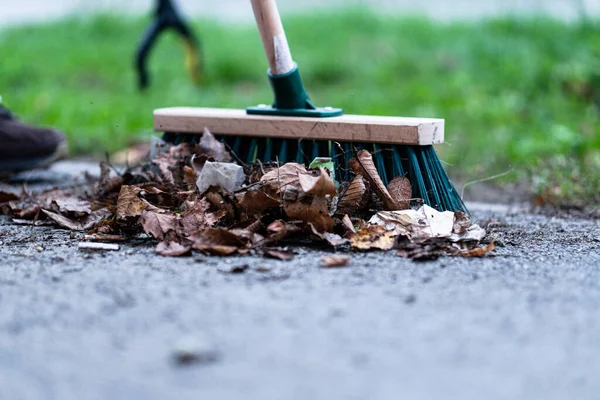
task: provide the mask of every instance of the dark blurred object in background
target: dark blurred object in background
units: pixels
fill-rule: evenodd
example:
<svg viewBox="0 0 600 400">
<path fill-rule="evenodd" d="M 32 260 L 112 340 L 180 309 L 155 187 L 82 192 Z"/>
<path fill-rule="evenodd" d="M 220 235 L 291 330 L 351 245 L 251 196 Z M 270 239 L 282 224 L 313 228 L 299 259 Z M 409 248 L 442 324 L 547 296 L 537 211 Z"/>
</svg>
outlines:
<svg viewBox="0 0 600 400">
<path fill-rule="evenodd" d="M 150 80 L 147 68 L 147 61 L 149 54 L 156 42 L 159 35 L 167 29 L 171 28 L 182 38 L 186 54 L 186 65 L 193 83 L 199 85 L 203 69 L 201 62 L 201 50 L 200 43 L 188 24 L 182 19 L 171 0 L 157 0 L 157 7 L 154 15 L 154 19 L 144 33 L 143 38 L 136 51 L 135 62 L 139 89 L 143 90 L 149 87 Z"/>
</svg>

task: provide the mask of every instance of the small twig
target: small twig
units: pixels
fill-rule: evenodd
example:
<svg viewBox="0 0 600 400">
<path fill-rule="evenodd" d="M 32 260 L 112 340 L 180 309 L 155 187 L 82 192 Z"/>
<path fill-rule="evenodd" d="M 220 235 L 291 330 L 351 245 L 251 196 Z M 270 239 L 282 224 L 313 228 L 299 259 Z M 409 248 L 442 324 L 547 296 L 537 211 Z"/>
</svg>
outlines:
<svg viewBox="0 0 600 400">
<path fill-rule="evenodd" d="M 227 148 L 230 153 L 236 160 L 238 162 L 239 162 L 244 168 L 247 164 L 242 161 L 238 156 L 226 142 L 223 142 L 223 143 Z"/>
<path fill-rule="evenodd" d="M 105 153 L 106 163 L 110 169 L 111 169 L 120 177 L 124 176 L 123 175 L 110 161 L 110 156 L 108 152 Z"/>
<path fill-rule="evenodd" d="M 507 175 L 511 173 L 513 170 L 512 165 L 507 171 L 488 177 L 476 180 L 471 181 L 464 184 L 461 191 L 461 198 L 463 198 L 465 189 L 467 187 L 474 184 L 493 180 Z"/>
</svg>

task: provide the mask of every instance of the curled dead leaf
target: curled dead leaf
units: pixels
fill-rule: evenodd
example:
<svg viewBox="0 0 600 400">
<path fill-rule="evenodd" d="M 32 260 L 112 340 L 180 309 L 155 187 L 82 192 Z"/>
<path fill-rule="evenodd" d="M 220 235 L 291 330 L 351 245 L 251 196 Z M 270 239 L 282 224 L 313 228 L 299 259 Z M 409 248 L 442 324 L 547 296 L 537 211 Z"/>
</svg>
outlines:
<svg viewBox="0 0 600 400">
<path fill-rule="evenodd" d="M 328 232 L 319 232 L 312 223 L 307 223 L 313 236 L 327 242 L 330 246 L 336 247 L 348 243 L 348 239 L 343 238 L 339 235 L 334 233 Z"/>
<path fill-rule="evenodd" d="M 347 232 L 347 234 L 353 234 L 357 231 L 356 230 L 353 224 L 348 215 L 349 214 L 345 214 L 341 221 L 344 228 Z"/>
<path fill-rule="evenodd" d="M 139 194 L 141 191 L 140 187 L 129 185 L 122 185 L 117 202 L 117 213 L 116 211 L 117 218 L 123 219 L 123 218 L 140 216 L 142 212 L 146 209 L 146 203 L 139 198 Z"/>
<path fill-rule="evenodd" d="M 92 215 L 88 215 L 82 218 L 78 219 L 73 219 L 51 211 L 43 209 L 43 213 L 55 222 L 60 226 L 71 230 L 78 231 L 84 231 L 92 229 L 98 220 L 96 216 Z"/>
<path fill-rule="evenodd" d="M 321 196 L 314 196 L 310 195 L 293 202 L 286 202 L 284 205 L 284 211 L 289 218 L 294 219 L 313 224 L 316 229 L 321 232 L 333 230 L 334 220 L 328 215 L 328 203 L 326 198 Z"/>
<path fill-rule="evenodd" d="M 361 175 L 369 182 L 370 186 L 377 194 L 382 201 L 386 210 L 396 210 L 398 207 L 380 178 L 372 158 L 372 155 L 366 150 L 362 150 L 357 153 L 357 158 L 353 158 L 347 163 L 357 175 Z"/>
<path fill-rule="evenodd" d="M 210 228 L 197 232 L 188 238 L 193 242 L 192 248 L 199 251 L 217 255 L 230 255 L 236 253 L 245 253 L 247 250 L 247 243 L 241 240 L 239 237 L 225 229 L 217 228 Z"/>
<path fill-rule="evenodd" d="M 306 193 L 321 196 L 334 196 L 337 192 L 335 185 L 328 172 L 323 168 L 319 168 L 319 172 L 316 176 L 311 173 L 298 173 L 299 184 L 302 190 Z"/>
<path fill-rule="evenodd" d="M 340 215 L 347 214 L 353 215 L 365 209 L 369 201 L 370 194 L 362 175 L 358 175 L 352 179 L 346 189 L 341 195 L 337 207 L 336 213 Z"/>
</svg>

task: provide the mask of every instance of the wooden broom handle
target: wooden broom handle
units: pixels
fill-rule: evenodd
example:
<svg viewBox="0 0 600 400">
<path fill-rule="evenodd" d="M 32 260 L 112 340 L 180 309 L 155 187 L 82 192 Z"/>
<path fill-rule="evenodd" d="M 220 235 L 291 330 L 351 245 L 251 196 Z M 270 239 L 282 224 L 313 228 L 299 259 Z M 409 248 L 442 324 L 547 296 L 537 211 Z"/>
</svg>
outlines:
<svg viewBox="0 0 600 400">
<path fill-rule="evenodd" d="M 271 73 L 274 75 L 282 75 L 292 70 L 295 65 L 292 58 L 275 0 L 251 0 L 253 10 Z"/>
</svg>

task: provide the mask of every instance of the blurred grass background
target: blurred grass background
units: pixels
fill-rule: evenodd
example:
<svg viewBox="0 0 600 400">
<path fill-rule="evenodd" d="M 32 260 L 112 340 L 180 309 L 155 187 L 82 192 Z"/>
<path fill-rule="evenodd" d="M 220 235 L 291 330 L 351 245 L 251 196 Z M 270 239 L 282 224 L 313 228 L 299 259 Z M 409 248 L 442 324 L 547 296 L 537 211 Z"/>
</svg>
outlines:
<svg viewBox="0 0 600 400">
<path fill-rule="evenodd" d="M 490 19 L 478 21 L 442 23 L 424 18 L 381 16 L 357 8 L 343 11 L 285 17 L 288 39 L 312 100 L 317 104 L 343 107 L 347 113 L 446 118 L 447 143 L 437 148 L 443 161 L 447 162 L 449 172 L 463 181 L 483 178 L 510 170 L 503 180 L 524 181 L 547 201 L 574 204 L 600 204 L 600 78 L 600 22 L 583 19 L 569 24 L 543 17 Z M 152 132 L 152 109 L 159 107 L 184 105 L 244 108 L 248 105 L 272 101 L 265 75 L 266 64 L 256 29 L 253 25 L 236 25 L 198 19 L 192 23 L 204 46 L 205 77 L 201 87 L 192 86 L 185 71 L 183 49 L 174 34 L 165 34 L 151 56 L 152 87 L 143 94 L 137 91 L 133 65 L 133 53 L 148 20 L 144 18 L 98 15 L 81 19 L 70 18 L 49 23 L 0 30 L 0 92 L 6 104 L 27 121 L 59 127 L 68 133 L 72 152 L 98 154 L 119 150 L 139 138 L 147 138 Z"/>
</svg>

